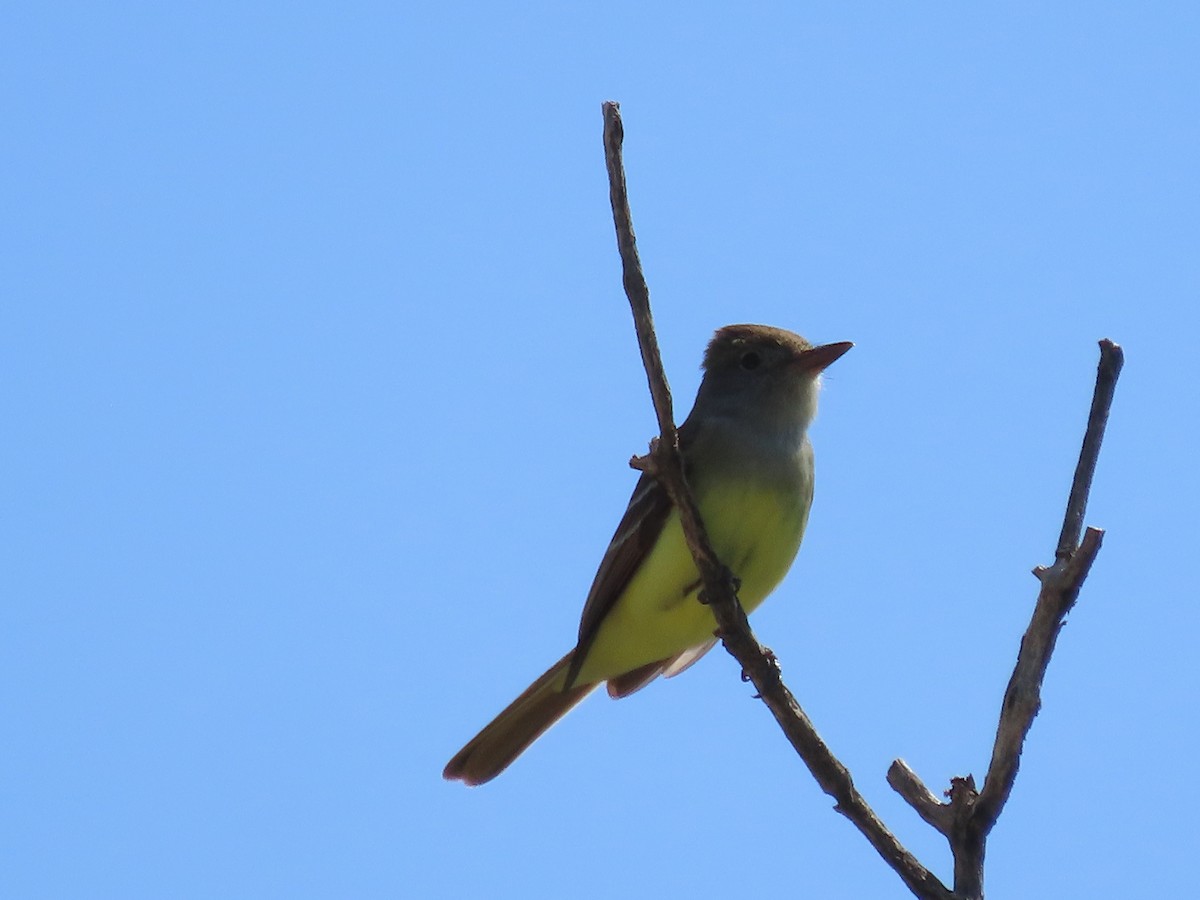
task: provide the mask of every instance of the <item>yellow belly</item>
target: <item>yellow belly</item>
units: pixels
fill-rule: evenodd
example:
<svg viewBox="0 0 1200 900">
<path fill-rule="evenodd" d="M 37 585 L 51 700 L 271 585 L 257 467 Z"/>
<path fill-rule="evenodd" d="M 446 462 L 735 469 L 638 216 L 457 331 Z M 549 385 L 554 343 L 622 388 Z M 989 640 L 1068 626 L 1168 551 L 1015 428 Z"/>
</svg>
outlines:
<svg viewBox="0 0 1200 900">
<path fill-rule="evenodd" d="M 698 601 L 699 576 L 683 536 L 678 514 L 672 509 L 658 541 L 600 627 L 577 680 L 581 683 L 597 683 L 646 664 L 671 657 L 710 640 L 717 625 L 709 608 Z M 756 609 L 787 573 L 799 547 L 807 518 L 812 488 L 783 493 L 750 481 L 741 481 L 698 492 L 697 502 L 717 555 L 741 582 L 739 598 L 747 613 Z"/>
</svg>

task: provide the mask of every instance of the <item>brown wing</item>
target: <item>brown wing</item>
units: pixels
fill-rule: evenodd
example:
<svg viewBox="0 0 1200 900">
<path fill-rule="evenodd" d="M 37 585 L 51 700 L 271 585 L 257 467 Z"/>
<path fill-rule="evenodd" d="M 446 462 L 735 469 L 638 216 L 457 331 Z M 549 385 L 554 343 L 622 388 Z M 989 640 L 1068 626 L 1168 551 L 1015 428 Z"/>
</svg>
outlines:
<svg viewBox="0 0 1200 900">
<path fill-rule="evenodd" d="M 607 691 L 612 699 L 622 699 L 640 690 L 661 675 L 671 678 L 690 668 L 716 644 L 716 637 L 702 644 L 684 651 L 676 656 L 650 663 L 608 680 Z"/>
<path fill-rule="evenodd" d="M 572 686 L 586 658 L 588 650 L 595 639 L 601 624 L 658 538 L 671 510 L 671 502 L 666 492 L 656 480 L 644 473 L 636 485 L 627 509 L 605 553 L 590 590 L 582 613 L 578 642 L 566 680 L 566 689 Z"/>
</svg>

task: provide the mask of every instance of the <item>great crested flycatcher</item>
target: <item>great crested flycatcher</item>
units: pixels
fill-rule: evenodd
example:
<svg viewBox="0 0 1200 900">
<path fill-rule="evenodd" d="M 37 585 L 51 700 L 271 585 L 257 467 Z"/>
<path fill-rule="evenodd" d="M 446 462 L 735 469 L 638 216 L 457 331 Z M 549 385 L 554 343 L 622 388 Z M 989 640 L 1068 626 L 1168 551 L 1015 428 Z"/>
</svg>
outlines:
<svg viewBox="0 0 1200 900">
<path fill-rule="evenodd" d="M 718 330 L 705 352 L 702 381 L 693 409 L 678 431 L 686 475 L 717 556 L 740 581 L 739 599 L 747 613 L 756 609 L 787 573 L 801 543 L 813 495 L 813 450 L 805 434 L 815 415 L 821 372 L 851 348 L 849 341 L 815 346 L 790 331 L 761 325 L 731 325 Z M 699 601 L 700 580 L 677 514 L 664 489 L 653 477 L 643 474 L 598 569 L 583 610 L 576 646 L 531 685 L 449 761 L 442 775 L 474 786 L 489 781 L 511 764 L 531 743 L 603 681 L 613 699 L 628 696 L 660 675 L 673 676 L 690 666 L 715 644 L 715 621 L 710 609 Z"/>
</svg>

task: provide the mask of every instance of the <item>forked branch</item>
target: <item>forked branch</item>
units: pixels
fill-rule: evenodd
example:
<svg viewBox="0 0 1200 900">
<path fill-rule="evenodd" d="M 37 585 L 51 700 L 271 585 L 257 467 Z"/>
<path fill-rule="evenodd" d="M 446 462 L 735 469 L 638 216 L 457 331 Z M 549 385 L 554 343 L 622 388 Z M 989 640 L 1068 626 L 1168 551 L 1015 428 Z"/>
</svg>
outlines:
<svg viewBox="0 0 1200 900">
<path fill-rule="evenodd" d="M 902 760 L 894 761 L 887 778 L 924 820 L 949 838 L 955 861 L 955 889 L 951 891 L 913 856 L 887 828 L 856 789 L 849 771 L 829 750 L 785 684 L 773 653 L 757 641 L 737 597 L 735 579 L 715 554 L 686 481 L 673 418 L 671 395 L 660 356 L 630 213 L 622 155 L 623 127 L 617 102 L 603 103 L 605 152 L 611 200 L 626 293 L 630 302 L 660 431 L 645 457 L 635 457 L 630 464 L 657 477 L 679 511 L 684 532 L 702 579 L 701 599 L 712 609 L 723 645 L 735 658 L 818 783 L 917 897 L 927 900 L 981 900 L 986 837 L 1011 793 L 1024 740 L 1040 705 L 1040 687 L 1064 616 L 1071 608 L 1101 543 L 1102 531 L 1089 528 L 1079 544 L 1087 498 L 1122 358 L 1120 347 L 1109 341 L 1101 341 L 1101 363 L 1088 426 L 1053 567 L 1035 570 L 1043 586 L 1003 703 L 992 760 L 982 791 L 977 791 L 973 777 L 953 778 L 948 802 L 941 803 Z"/>
<path fill-rule="evenodd" d="M 987 838 L 1009 798 L 1015 781 L 1026 737 L 1041 706 L 1041 688 L 1058 635 L 1102 544 L 1103 531 L 1092 527 L 1082 530 L 1089 494 L 1117 382 L 1124 361 L 1121 347 L 1107 339 L 1100 341 L 1100 358 L 1088 422 L 1072 484 L 1053 566 L 1033 570 L 1042 585 L 1029 626 L 1022 639 L 1015 667 L 1004 695 L 992 755 L 982 791 L 975 792 L 973 780 L 969 788 L 956 796 L 957 784 L 950 789 L 950 802 L 930 807 L 931 794 L 901 759 L 893 762 L 887 780 L 920 815 L 948 838 L 955 861 L 955 894 L 969 900 L 983 898 L 983 869 Z"/>
</svg>

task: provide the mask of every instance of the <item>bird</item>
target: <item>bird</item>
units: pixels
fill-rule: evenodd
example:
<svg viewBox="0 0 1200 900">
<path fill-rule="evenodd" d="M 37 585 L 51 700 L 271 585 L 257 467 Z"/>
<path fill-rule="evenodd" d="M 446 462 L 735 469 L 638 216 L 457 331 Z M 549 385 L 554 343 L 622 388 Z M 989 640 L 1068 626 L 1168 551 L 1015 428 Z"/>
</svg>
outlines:
<svg viewBox="0 0 1200 900">
<path fill-rule="evenodd" d="M 719 328 L 704 351 L 701 382 L 692 410 L 677 431 L 684 471 L 716 554 L 737 580 L 739 600 L 748 614 L 754 611 L 785 577 L 803 538 L 813 495 L 813 451 L 806 432 L 815 416 L 822 371 L 854 346 L 850 341 L 815 345 L 789 330 L 764 325 L 738 324 Z M 675 508 L 659 480 L 643 472 L 599 566 L 582 611 L 576 644 L 476 735 L 445 766 L 442 777 L 474 786 L 493 780 L 549 728 L 603 682 L 611 698 L 626 698 L 660 676 L 671 677 L 687 669 L 716 644 L 716 622 L 710 609 L 698 599 L 701 583 Z"/>
</svg>

